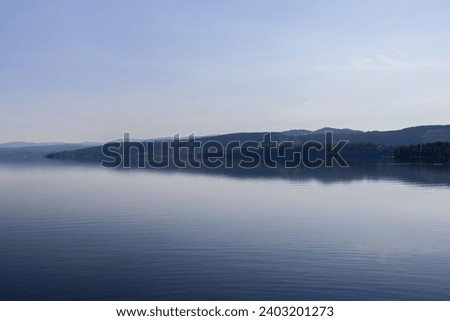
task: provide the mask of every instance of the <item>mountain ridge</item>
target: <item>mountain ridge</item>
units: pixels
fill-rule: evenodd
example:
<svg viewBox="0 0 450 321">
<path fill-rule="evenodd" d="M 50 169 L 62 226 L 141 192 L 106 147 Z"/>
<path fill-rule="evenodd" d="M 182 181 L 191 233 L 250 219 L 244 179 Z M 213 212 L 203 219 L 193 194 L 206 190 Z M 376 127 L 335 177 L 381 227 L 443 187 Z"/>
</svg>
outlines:
<svg viewBox="0 0 450 321">
<path fill-rule="evenodd" d="M 309 141 L 325 142 L 325 132 L 329 131 L 333 132 L 333 139 L 334 143 L 343 140 L 349 141 L 342 151 L 349 157 L 357 159 L 370 158 L 375 159 L 392 157 L 394 149 L 400 146 L 405 146 L 430 143 L 435 142 L 450 142 L 450 125 L 424 125 L 396 130 L 386 131 L 371 131 L 365 132 L 349 129 L 336 129 L 327 127 L 314 131 L 306 132 L 306 130 L 294 130 L 282 132 L 250 132 L 234 133 L 212 136 L 203 136 L 195 139 L 202 144 L 208 141 L 216 141 L 224 146 L 233 141 L 243 142 L 247 141 L 262 142 L 266 133 L 271 133 L 271 140 L 277 142 L 292 141 L 297 147 Z M 96 146 L 76 150 L 66 151 L 60 151 L 53 153 L 49 153 L 47 157 L 53 159 L 80 160 L 87 161 L 100 160 L 105 157 L 102 152 L 102 146 Z M 172 139 L 163 139 L 161 140 L 154 140 L 155 144 L 155 153 L 159 153 L 161 145 L 163 141 L 169 141 Z M 179 139 L 186 142 L 186 137 Z"/>
</svg>

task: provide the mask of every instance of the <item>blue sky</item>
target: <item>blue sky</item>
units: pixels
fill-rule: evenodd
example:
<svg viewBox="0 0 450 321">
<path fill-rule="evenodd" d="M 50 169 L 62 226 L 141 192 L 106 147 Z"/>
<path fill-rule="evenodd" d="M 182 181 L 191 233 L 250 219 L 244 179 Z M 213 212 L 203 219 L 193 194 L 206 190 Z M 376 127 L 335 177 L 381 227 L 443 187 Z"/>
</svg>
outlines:
<svg viewBox="0 0 450 321">
<path fill-rule="evenodd" d="M 133 137 L 147 138 L 172 135 L 179 132 L 185 135 L 194 132 L 198 135 L 244 131 L 284 130 L 298 128 L 315 129 L 326 126 L 371 130 L 394 129 L 423 124 L 450 124 L 450 1 L 124 1 L 0 1 L 0 142 L 23 140 L 28 141 L 104 141 L 122 136 L 123 131 L 131 132 Z"/>
</svg>

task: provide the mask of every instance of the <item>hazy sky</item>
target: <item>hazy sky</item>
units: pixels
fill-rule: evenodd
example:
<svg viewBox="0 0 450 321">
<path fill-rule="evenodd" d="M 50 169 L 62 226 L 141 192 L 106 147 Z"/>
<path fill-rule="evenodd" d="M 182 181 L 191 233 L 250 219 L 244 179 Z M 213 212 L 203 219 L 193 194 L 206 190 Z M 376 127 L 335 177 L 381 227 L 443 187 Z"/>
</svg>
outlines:
<svg viewBox="0 0 450 321">
<path fill-rule="evenodd" d="M 0 0 L 0 142 L 23 140 L 30 141 L 102 141 L 120 137 L 125 130 L 131 132 L 133 137 L 146 138 L 171 135 L 178 132 L 204 134 L 243 131 L 284 130 L 298 128 L 315 129 L 326 126 L 360 129 L 394 129 L 423 124 L 450 124 L 450 1 L 300 1 L 212 1 L 154 1 L 150 0 L 140 1 L 8 1 Z"/>
</svg>

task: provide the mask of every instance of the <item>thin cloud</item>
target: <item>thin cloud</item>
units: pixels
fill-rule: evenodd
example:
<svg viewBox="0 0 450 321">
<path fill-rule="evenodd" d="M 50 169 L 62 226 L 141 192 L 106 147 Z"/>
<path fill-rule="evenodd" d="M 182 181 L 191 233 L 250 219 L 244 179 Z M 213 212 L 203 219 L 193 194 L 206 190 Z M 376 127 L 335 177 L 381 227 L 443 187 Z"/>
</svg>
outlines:
<svg viewBox="0 0 450 321">
<path fill-rule="evenodd" d="M 450 68 L 450 60 L 436 60 L 430 61 L 409 59 L 406 53 L 396 49 L 391 53 L 389 54 L 382 50 L 377 50 L 373 56 L 369 57 L 353 59 L 350 69 L 365 71 L 420 71 L 425 70 L 448 69 Z"/>
</svg>

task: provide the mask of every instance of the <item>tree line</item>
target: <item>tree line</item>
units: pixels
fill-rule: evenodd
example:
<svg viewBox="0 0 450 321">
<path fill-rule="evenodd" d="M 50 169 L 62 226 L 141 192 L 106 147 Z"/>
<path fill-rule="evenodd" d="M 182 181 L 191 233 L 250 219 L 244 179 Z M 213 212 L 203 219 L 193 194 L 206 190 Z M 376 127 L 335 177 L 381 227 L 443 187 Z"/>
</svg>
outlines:
<svg viewBox="0 0 450 321">
<path fill-rule="evenodd" d="M 405 162 L 425 162 L 446 163 L 450 162 L 450 143 L 446 142 L 433 142 L 435 143 L 417 144 L 418 145 L 401 146 L 395 149 L 394 154 L 394 158 L 400 161 Z"/>
</svg>

